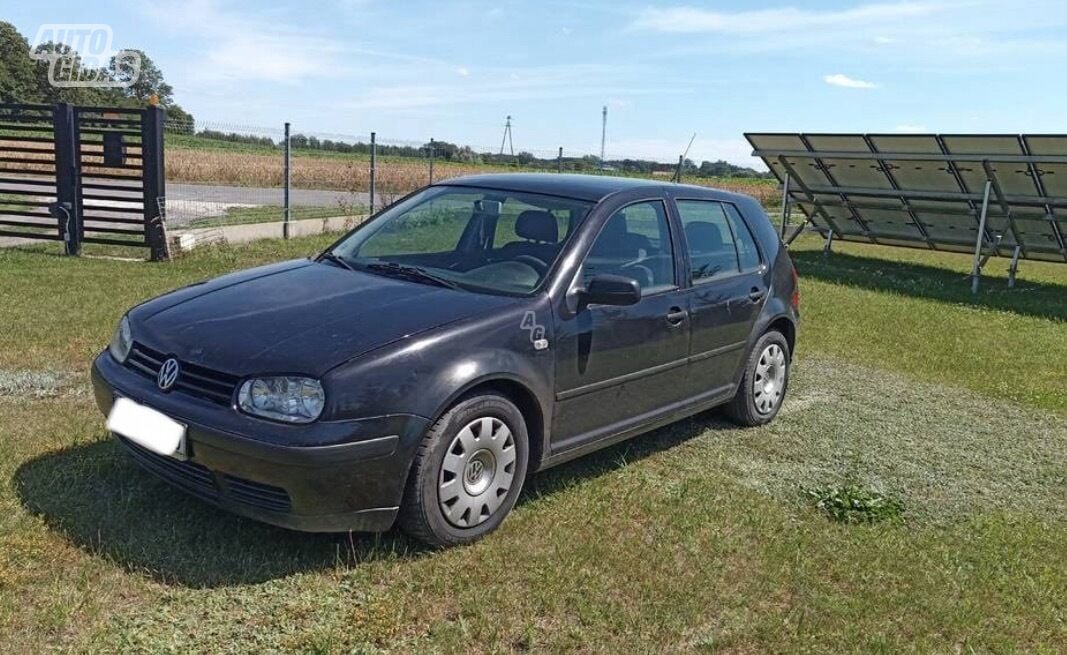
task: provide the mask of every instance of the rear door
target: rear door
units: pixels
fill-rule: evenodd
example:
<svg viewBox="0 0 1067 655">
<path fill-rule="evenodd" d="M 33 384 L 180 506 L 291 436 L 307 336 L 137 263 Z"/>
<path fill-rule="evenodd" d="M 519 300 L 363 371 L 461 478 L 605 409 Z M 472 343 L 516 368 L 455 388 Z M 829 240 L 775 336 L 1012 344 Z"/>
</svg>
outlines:
<svg viewBox="0 0 1067 655">
<path fill-rule="evenodd" d="M 553 426 L 553 450 L 563 451 L 596 440 L 642 421 L 687 396 L 685 378 L 689 348 L 688 292 L 681 288 L 678 235 L 673 234 L 665 200 L 659 199 L 631 203 L 613 213 L 602 226 L 581 267 L 584 281 L 603 273 L 628 276 L 641 283 L 643 298 L 633 306 L 588 306 L 573 316 L 556 321 L 556 357 L 557 405 Z"/>
<path fill-rule="evenodd" d="M 732 384 L 742 363 L 751 331 L 767 296 L 768 288 L 765 278 L 766 266 L 752 234 L 738 209 L 731 203 L 707 200 L 677 199 L 675 206 L 684 237 L 690 283 L 689 309 L 691 320 L 690 383 L 693 397 L 708 393 L 716 395 Z"/>
</svg>

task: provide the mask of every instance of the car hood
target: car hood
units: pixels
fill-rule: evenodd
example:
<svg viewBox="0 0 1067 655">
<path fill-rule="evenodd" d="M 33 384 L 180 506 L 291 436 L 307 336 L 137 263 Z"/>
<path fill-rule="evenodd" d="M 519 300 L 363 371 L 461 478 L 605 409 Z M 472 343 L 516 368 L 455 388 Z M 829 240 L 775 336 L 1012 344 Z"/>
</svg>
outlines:
<svg viewBox="0 0 1067 655">
<path fill-rule="evenodd" d="M 390 343 L 483 312 L 490 312 L 516 302 L 516 298 L 473 293 L 347 270 L 328 264 L 301 260 L 247 270 L 176 291 L 136 307 L 130 314 L 135 341 L 178 359 L 239 376 L 278 373 L 319 376 L 343 362 Z"/>
</svg>

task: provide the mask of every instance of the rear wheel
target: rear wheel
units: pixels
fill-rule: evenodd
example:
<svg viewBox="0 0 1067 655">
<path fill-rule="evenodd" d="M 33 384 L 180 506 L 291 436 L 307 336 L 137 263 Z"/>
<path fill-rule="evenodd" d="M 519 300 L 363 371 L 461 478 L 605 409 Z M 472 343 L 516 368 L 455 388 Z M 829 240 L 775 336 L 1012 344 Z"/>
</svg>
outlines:
<svg viewBox="0 0 1067 655">
<path fill-rule="evenodd" d="M 734 398 L 725 408 L 727 415 L 735 422 L 743 426 L 757 426 L 766 424 L 773 420 L 779 411 L 787 393 L 790 373 L 791 356 L 787 339 L 779 332 L 773 330 L 764 334 L 756 343 L 749 356 L 739 388 Z"/>
<path fill-rule="evenodd" d="M 496 529 L 514 506 L 525 478 L 529 449 L 525 423 L 519 410 L 505 397 L 494 394 L 471 396 L 459 402 L 441 417 L 427 433 L 416 455 L 400 511 L 399 526 L 408 534 L 432 546 L 441 547 L 470 543 Z"/>
</svg>

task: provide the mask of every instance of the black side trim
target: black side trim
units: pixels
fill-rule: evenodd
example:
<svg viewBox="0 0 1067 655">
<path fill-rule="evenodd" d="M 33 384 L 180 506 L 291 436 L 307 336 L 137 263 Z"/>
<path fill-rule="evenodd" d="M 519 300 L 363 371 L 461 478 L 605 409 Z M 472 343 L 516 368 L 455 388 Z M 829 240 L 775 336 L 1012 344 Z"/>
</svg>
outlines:
<svg viewBox="0 0 1067 655">
<path fill-rule="evenodd" d="M 737 342 L 688 357 L 634 372 L 556 393 L 556 401 L 567 400 L 600 390 L 671 370 L 685 365 L 745 348 L 747 344 L 746 342 Z"/>
<path fill-rule="evenodd" d="M 743 341 L 710 350 L 694 355 L 689 358 L 689 363 L 694 363 L 702 360 L 721 355 L 737 350 L 744 349 L 748 343 Z"/>
<path fill-rule="evenodd" d="M 684 358 L 620 376 L 556 393 L 556 399 L 560 401 L 569 399 L 652 375 L 664 372 L 687 365 L 690 358 Z"/>
</svg>

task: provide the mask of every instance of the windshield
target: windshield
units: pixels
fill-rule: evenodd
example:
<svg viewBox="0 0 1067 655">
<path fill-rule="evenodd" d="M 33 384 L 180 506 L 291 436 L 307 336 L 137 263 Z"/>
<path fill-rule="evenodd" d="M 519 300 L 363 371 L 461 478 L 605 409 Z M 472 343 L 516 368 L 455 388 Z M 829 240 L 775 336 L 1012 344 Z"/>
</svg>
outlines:
<svg viewBox="0 0 1067 655">
<path fill-rule="evenodd" d="M 429 188 L 387 210 L 337 245 L 331 252 L 352 268 L 429 284 L 433 283 L 476 291 L 527 294 L 537 289 L 560 253 L 565 242 L 577 229 L 592 207 L 592 203 L 543 195 L 497 190 L 444 186 Z"/>
</svg>

